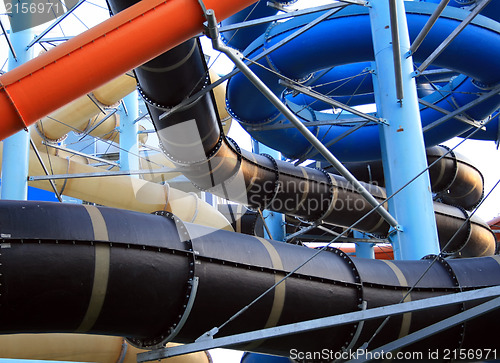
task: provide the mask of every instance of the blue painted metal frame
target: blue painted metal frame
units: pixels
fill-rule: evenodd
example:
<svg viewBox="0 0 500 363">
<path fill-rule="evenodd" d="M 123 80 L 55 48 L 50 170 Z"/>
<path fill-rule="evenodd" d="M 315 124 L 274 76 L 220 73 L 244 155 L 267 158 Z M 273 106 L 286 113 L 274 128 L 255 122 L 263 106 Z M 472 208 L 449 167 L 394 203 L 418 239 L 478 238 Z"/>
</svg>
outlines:
<svg viewBox="0 0 500 363">
<path fill-rule="evenodd" d="M 0 199 L 23 200 L 27 200 L 28 192 L 28 183 L 27 183 L 29 164 L 29 155 L 30 135 L 25 129 L 15 134 L 4 140 L 3 145 L 1 185 Z M 10 34 L 10 40 L 15 51 L 16 57 L 9 53 L 8 68 L 10 70 L 30 60 L 33 56 L 32 48 L 28 49 L 27 45 L 33 37 L 33 33 L 32 29 L 28 29 L 22 31 Z"/>
<path fill-rule="evenodd" d="M 135 121 L 138 116 L 138 98 L 137 91 L 135 91 L 123 98 L 123 102 L 122 107 L 119 113 L 120 117 L 120 128 L 119 126 L 120 134 L 120 148 L 119 152 L 120 168 L 122 170 L 140 170 L 139 164 L 138 135 L 138 125 Z"/>
<path fill-rule="evenodd" d="M 419 259 L 426 255 L 440 253 L 429 178 L 427 171 L 405 187 L 404 186 L 417 175 L 427 168 L 427 164 L 415 81 L 411 75 L 413 71 L 413 59 L 404 57 L 410 48 L 410 44 L 403 0 L 390 0 L 394 2 L 397 10 L 394 15 L 398 20 L 399 56 L 401 63 L 401 80 L 404 98 L 398 100 L 396 93 L 396 78 L 393 57 L 395 53 L 392 45 L 394 41 L 390 27 L 391 21 L 388 1 L 372 1 L 370 11 L 370 16 L 374 48 L 376 68 L 373 79 L 378 114 L 389 122 L 389 126 L 379 126 L 385 180 L 388 194 L 398 193 L 389 200 L 389 210 L 403 227 L 403 231 L 396 231 L 390 236 L 396 259 Z"/>
</svg>

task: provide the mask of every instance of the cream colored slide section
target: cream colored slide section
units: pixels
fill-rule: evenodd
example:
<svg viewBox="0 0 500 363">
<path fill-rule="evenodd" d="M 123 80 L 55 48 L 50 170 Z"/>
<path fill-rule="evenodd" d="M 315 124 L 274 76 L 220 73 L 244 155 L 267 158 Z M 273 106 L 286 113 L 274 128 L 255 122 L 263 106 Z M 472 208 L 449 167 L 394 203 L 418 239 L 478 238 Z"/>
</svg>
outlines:
<svg viewBox="0 0 500 363">
<path fill-rule="evenodd" d="M 88 127 L 92 127 L 91 123 L 96 116 L 102 114 L 101 119 L 105 116 L 101 111 L 106 107 L 110 107 L 116 104 L 124 97 L 136 89 L 136 79 L 130 72 L 119 77 L 88 94 L 79 98 L 72 102 L 60 108 L 50 115 L 40 120 L 36 123 L 37 130 L 49 140 L 57 140 L 63 137 L 70 131 L 76 130 L 85 131 Z M 101 125 L 94 131 L 93 135 L 106 135 L 113 131 L 119 122 L 117 115 L 113 115 Z M 99 123 L 99 120 L 94 121 Z"/>
<path fill-rule="evenodd" d="M 224 216 L 211 206 L 197 197 L 194 193 L 186 193 L 171 187 L 167 184 L 163 185 L 154 183 L 141 179 L 128 176 L 109 176 L 105 177 L 75 178 L 54 180 L 57 189 L 61 194 L 101 205 L 118 208 L 148 213 L 164 210 L 172 213 L 184 221 L 221 229 L 232 230 L 230 224 Z M 40 154 L 44 163 L 52 174 L 74 174 L 102 172 L 102 169 L 83 164 L 81 157 L 63 157 L 51 155 L 41 152 Z M 33 152 L 30 148 L 29 175 L 45 175 L 44 170 Z M 48 181 L 31 181 L 29 185 L 41 189 L 52 191 L 52 187 Z M 0 144 L 0 160 L 4 144 Z"/>
<path fill-rule="evenodd" d="M 74 334 L 20 334 L 18 335 L 4 335 L 0 337 L 0 357 L 4 358 L 19 359 L 54 360 L 84 362 L 115 363 L 137 363 L 137 353 L 145 351 L 131 346 L 121 337 Z M 161 360 L 160 362 L 171 363 L 209 363 L 211 360 L 207 352 L 199 352 L 168 359 Z"/>
</svg>

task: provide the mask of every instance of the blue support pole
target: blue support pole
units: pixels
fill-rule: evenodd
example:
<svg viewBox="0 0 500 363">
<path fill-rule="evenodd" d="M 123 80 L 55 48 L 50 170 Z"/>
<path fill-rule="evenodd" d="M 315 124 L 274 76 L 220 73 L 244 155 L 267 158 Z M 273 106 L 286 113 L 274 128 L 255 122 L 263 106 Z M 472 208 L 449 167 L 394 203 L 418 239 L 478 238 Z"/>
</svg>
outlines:
<svg viewBox="0 0 500 363">
<path fill-rule="evenodd" d="M 11 136 L 3 141 L 3 148 L 1 178 L 1 186 L 0 199 L 23 200 L 27 200 L 28 185 L 27 181 L 29 165 L 29 154 L 30 136 L 28 131 L 24 130 Z M 16 55 L 17 59 L 10 53 L 8 61 L 8 69 L 10 70 L 24 63 L 32 58 L 33 54 L 32 48 L 27 49 L 27 46 L 33 38 L 33 33 L 31 27 L 29 29 L 9 34 L 10 40 Z"/>
<path fill-rule="evenodd" d="M 277 241 L 284 241 L 285 237 L 285 216 L 282 214 L 267 210 L 263 210 L 262 213 L 263 217 L 271 235 L 271 237 L 265 228 L 264 231 L 264 238 L 271 238 Z M 257 140 L 252 139 L 253 152 L 261 154 L 267 154 L 271 156 L 276 159 L 281 160 L 281 153 L 275 150 L 270 148 L 263 144 L 256 141 Z"/>
<path fill-rule="evenodd" d="M 375 257 L 374 246 L 376 245 L 374 243 L 358 242 L 360 243 L 355 243 L 356 255 L 356 257 L 367 258 L 374 259 Z M 356 238 L 367 238 L 367 235 L 363 233 L 358 231 L 354 231 L 352 235 Z"/>
<path fill-rule="evenodd" d="M 138 127 L 135 121 L 138 117 L 138 96 L 137 91 L 135 91 L 123 98 L 123 104 L 126 106 L 120 110 L 120 128 L 119 126 L 120 134 L 120 149 L 119 153 L 120 167 L 121 170 L 139 170 Z"/>
<path fill-rule="evenodd" d="M 410 46 L 403 0 L 390 0 L 386 1 L 371 1 L 370 15 L 376 66 L 374 77 L 375 98 L 379 115 L 388 121 L 389 126 L 380 126 L 380 133 L 384 171 L 388 196 L 397 191 L 427 167 L 415 81 L 412 77 L 413 67 L 412 57 L 405 58 Z M 440 253 L 428 171 L 396 194 L 389 202 L 389 210 L 402 227 L 404 231 L 392 231 L 391 238 L 396 259 L 419 259 L 426 255 Z"/>
</svg>

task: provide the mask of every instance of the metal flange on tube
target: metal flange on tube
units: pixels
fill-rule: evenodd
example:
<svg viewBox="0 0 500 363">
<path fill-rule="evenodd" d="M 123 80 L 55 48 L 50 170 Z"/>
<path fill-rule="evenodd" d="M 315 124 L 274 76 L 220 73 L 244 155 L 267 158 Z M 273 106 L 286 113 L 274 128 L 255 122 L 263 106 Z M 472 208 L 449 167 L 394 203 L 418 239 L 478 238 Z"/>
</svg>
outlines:
<svg viewBox="0 0 500 363">
<path fill-rule="evenodd" d="M 192 342 L 244 307 L 317 252 L 311 249 L 187 223 L 179 224 L 173 215 L 160 216 L 102 207 L 42 202 L 0 201 L 0 252 L 0 334 L 48 332 L 78 332 L 129 337 L 134 344 L 151 347 L 158 346 L 170 339 L 180 343 Z M 367 309 L 399 303 L 410 292 L 411 301 L 499 285 L 500 267 L 498 256 L 466 259 L 453 259 L 434 263 L 430 260 L 412 261 L 388 261 L 352 258 L 336 250 L 318 254 L 239 316 L 219 330 L 218 337 L 362 310 L 365 301 Z M 353 322 L 344 325 L 264 340 L 252 343 L 252 351 L 287 356 L 292 348 L 304 351 L 356 349 L 371 338 L 384 318 L 366 321 L 361 328 Z M 463 327 L 448 330 L 407 348 L 413 350 L 468 348 L 499 348 L 495 334 L 491 334 L 499 318 L 500 309 L 466 322 L 464 339 L 457 339 Z M 379 346 L 460 312 L 463 305 L 456 304 L 391 317 L 373 341 L 373 347 Z M 248 350 L 248 344 L 235 344 L 236 349 Z M 466 309 L 480 303 L 468 301 Z"/>
<path fill-rule="evenodd" d="M 188 318 L 194 303 L 198 287 L 199 278 L 195 273 L 195 264 L 196 266 L 195 252 L 193 247 L 193 243 L 189 235 L 188 230 L 182 221 L 172 213 L 163 211 L 157 211 L 152 214 L 162 216 L 174 222 L 181 242 L 185 245 L 188 258 L 189 273 L 187 283 L 184 303 L 182 305 L 182 309 L 178 316 L 178 321 L 172 324 L 172 325 L 165 334 L 149 338 L 134 338 L 132 337 L 127 339 L 131 344 L 138 348 L 157 349 L 165 347 L 167 343 L 172 342 L 183 327 Z"/>
<path fill-rule="evenodd" d="M 250 81 L 271 101 L 276 108 L 285 115 L 288 119 L 329 162 L 341 173 L 376 210 L 391 226 L 397 230 L 402 231 L 396 220 L 382 206 L 358 181 L 309 130 L 308 128 L 303 125 L 301 121 L 297 119 L 296 115 L 287 108 L 278 98 L 248 67 L 236 54 L 234 50 L 225 46 L 220 42 L 218 32 L 218 27 L 214 11 L 209 8 L 205 13 L 208 23 L 207 32 L 212 41 L 213 47 L 227 55 Z"/>
<path fill-rule="evenodd" d="M 136 70 L 139 83 L 149 101 L 147 105 L 163 148 L 190 181 L 201 189 L 253 208 L 268 208 L 276 212 L 293 215 L 312 221 L 322 220 L 321 222 L 348 227 L 360 220 L 354 228 L 379 235 L 387 235 L 389 226 L 379 214 L 372 213 L 373 204 L 367 203 L 354 184 L 341 177 L 333 176 L 312 168 L 296 167 L 288 163 L 241 150 L 223 136 L 210 91 L 185 102 L 186 92 L 200 93 L 206 88 L 207 68 L 203 61 L 203 55 L 195 41 L 190 41 L 159 57 Z M 387 196 L 382 188 L 369 184 L 361 184 L 376 200 L 375 205 L 382 204 Z M 111 6 L 115 12 L 125 6 L 112 2 Z"/>
</svg>

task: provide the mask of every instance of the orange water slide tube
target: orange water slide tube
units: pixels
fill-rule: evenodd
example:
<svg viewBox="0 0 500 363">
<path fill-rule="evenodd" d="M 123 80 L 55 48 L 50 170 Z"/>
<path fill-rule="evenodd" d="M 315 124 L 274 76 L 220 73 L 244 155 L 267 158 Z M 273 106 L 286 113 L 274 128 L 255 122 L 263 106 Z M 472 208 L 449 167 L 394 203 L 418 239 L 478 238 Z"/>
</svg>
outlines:
<svg viewBox="0 0 500 363">
<path fill-rule="evenodd" d="M 2 119 L 0 126 L 0 140 L 26 127 L 64 105 L 200 33 L 203 29 L 204 15 L 198 0 L 143 0 L 100 24 L 24 64 L 0 76 L 0 112 Z M 214 10 L 217 18 L 221 20 L 245 8 L 257 0 L 204 0 L 205 6 Z"/>
<path fill-rule="evenodd" d="M 497 254 L 500 247 L 499 245 L 500 243 L 500 215 L 499 215 L 496 217 L 487 223 L 488 224 L 492 230 L 495 235 L 497 242 Z"/>
</svg>

